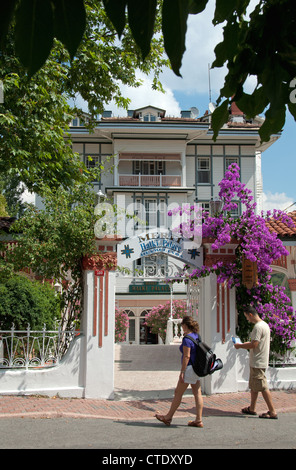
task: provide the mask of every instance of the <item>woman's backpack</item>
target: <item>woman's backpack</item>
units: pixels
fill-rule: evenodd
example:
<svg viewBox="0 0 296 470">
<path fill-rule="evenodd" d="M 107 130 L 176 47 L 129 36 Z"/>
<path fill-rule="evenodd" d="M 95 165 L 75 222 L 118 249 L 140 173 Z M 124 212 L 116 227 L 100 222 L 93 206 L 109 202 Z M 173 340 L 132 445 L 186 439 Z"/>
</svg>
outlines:
<svg viewBox="0 0 296 470">
<path fill-rule="evenodd" d="M 190 339 L 197 346 L 196 351 L 196 356 L 195 361 L 192 365 L 194 371 L 199 377 L 203 377 L 213 373 L 213 372 L 222 368 L 223 364 L 221 360 L 216 358 L 216 356 L 208 345 L 201 341 L 197 341 L 187 334 L 184 338 Z"/>
</svg>

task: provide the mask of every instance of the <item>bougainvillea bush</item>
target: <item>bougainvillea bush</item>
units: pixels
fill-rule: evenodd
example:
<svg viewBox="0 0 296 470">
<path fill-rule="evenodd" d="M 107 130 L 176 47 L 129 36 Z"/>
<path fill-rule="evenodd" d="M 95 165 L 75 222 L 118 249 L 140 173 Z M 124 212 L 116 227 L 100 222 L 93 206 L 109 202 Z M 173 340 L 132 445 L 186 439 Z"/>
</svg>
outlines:
<svg viewBox="0 0 296 470">
<path fill-rule="evenodd" d="M 255 210 L 256 206 L 251 192 L 240 180 L 240 170 L 238 165 L 234 163 L 229 166 L 223 179 L 219 184 L 219 197 L 223 204 L 221 211 L 213 216 L 203 210 L 202 236 L 213 240 L 212 248 L 217 249 L 232 241 L 237 244 L 235 261 L 225 264 L 218 262 L 210 267 L 204 266 L 200 269 L 190 270 L 189 266 L 185 266 L 183 275 L 186 281 L 206 276 L 215 272 L 219 283 L 227 282 L 229 287 L 236 287 L 236 304 L 239 315 L 238 328 L 237 332 L 243 340 L 248 340 L 251 326 L 244 317 L 243 313 L 245 305 L 252 305 L 256 307 L 258 312 L 271 328 L 271 352 L 282 355 L 291 349 L 296 335 L 296 313 L 291 306 L 291 301 L 285 293 L 285 289 L 271 284 L 271 266 L 274 261 L 282 256 L 287 256 L 288 252 L 278 238 L 276 233 L 271 233 L 266 224 L 270 218 L 280 220 L 288 226 L 293 227 L 293 222 L 287 214 L 279 210 L 269 211 L 265 214 L 256 214 Z M 242 283 L 242 260 L 243 256 L 249 260 L 257 263 L 258 277 L 258 282 L 253 288 L 249 289 Z M 200 226 L 194 226 L 194 216 L 191 212 L 195 210 L 195 206 L 188 205 L 170 211 L 169 215 L 179 214 L 188 211 L 188 221 L 178 230 L 192 233 L 192 238 L 199 235 Z M 242 203 L 243 210 L 241 216 L 236 218 L 231 216 L 231 211 L 238 207 L 234 200 Z"/>
<path fill-rule="evenodd" d="M 157 306 L 152 308 L 146 316 L 146 325 L 151 328 L 151 332 L 160 336 L 164 344 L 166 339 L 167 322 L 170 316 L 171 308 L 171 302 L 169 301 L 164 304 L 161 304 Z M 173 303 L 173 315 L 172 315 L 174 319 L 180 319 L 187 315 L 187 302 L 184 300 L 173 300 L 172 305 Z"/>
<path fill-rule="evenodd" d="M 129 319 L 127 314 L 123 311 L 117 308 L 115 308 L 115 341 L 116 343 L 125 341 L 126 337 L 126 333 L 129 326 Z"/>
</svg>

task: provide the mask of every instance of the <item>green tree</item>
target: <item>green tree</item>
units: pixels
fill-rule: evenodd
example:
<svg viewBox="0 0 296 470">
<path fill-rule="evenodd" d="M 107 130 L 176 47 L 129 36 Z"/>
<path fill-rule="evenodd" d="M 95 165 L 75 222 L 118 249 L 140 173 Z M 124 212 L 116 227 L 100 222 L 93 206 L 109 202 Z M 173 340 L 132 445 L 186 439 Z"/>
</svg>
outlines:
<svg viewBox="0 0 296 470">
<path fill-rule="evenodd" d="M 95 215 L 94 208 L 97 202 L 92 185 L 88 183 L 75 183 L 70 192 L 62 187 L 55 189 L 43 188 L 44 201 L 44 210 L 38 210 L 34 206 L 29 205 L 22 218 L 16 221 L 12 226 L 17 242 L 13 249 L 7 249 L 5 253 L 5 260 L 0 271 L 0 279 L 9 277 L 10 273 L 9 268 L 17 272 L 29 267 L 40 279 L 58 281 L 63 287 L 62 295 L 63 303 L 63 322 L 70 326 L 75 320 L 79 320 L 82 306 L 83 289 L 82 274 L 82 260 L 85 255 L 96 253 L 97 249 L 94 233 L 95 222 L 105 214 Z"/>
<path fill-rule="evenodd" d="M 7 209 L 11 218 L 16 216 L 20 217 L 23 213 L 25 209 L 25 205 L 22 199 L 22 196 L 25 190 L 25 187 L 20 180 L 19 174 L 12 171 L 8 171 L 0 174 L 0 192 L 6 200 L 7 205 Z"/>
<path fill-rule="evenodd" d="M 6 209 L 7 203 L 7 202 L 4 195 L 0 194 L 0 217 L 5 217 L 9 216 L 9 215 Z"/>
<path fill-rule="evenodd" d="M 70 141 L 64 138 L 64 129 L 66 130 L 73 114 L 61 89 L 61 83 L 65 78 L 64 67 L 56 62 L 53 56 L 49 59 L 43 69 L 30 81 L 26 75 L 23 67 L 15 56 L 11 40 L 8 40 L 4 54 L 0 54 L 0 76 L 4 89 L 4 103 L 0 104 L 0 134 L 1 138 L 0 151 L 0 174 L 5 175 L 12 172 L 18 175 L 20 180 L 32 191 L 39 191 L 45 182 L 52 187 L 56 187 L 62 184 L 66 187 L 72 186 L 72 180 L 81 180 L 83 175 L 79 156 L 74 154 L 70 146 Z"/>
<path fill-rule="evenodd" d="M 60 320 L 60 306 L 61 300 L 55 293 L 53 288 L 49 284 L 45 283 L 44 285 L 37 281 L 33 281 L 21 275 L 14 275 L 4 283 L 0 283 L 0 329 L 5 330 L 10 329 L 13 323 L 16 329 L 26 329 L 29 323 L 31 329 L 41 330 L 46 323 L 46 329 L 53 329 L 55 320 Z"/>
<path fill-rule="evenodd" d="M 260 130 L 261 141 L 267 141 L 272 134 L 281 130 L 285 122 L 286 108 L 296 118 L 295 88 L 296 66 L 295 56 L 296 40 L 296 13 L 294 0 L 259 0 L 256 4 L 249 0 L 217 0 L 212 24 L 224 24 L 224 40 L 215 47 L 216 58 L 212 67 L 221 67 L 226 63 L 228 71 L 218 99 L 218 106 L 213 114 L 212 124 L 215 140 L 220 129 L 229 117 L 228 106 L 234 99 L 247 117 L 254 118 L 257 114 L 265 112 L 266 119 Z M 65 0 L 45 0 L 41 3 L 36 0 L 3 0 L 1 7 L 1 34 L 2 42 L 11 21 L 15 19 L 17 28 L 16 45 L 19 56 L 31 75 L 40 68 L 50 53 L 54 36 L 63 42 L 73 58 L 85 29 L 85 12 L 90 4 L 89 0 L 77 0 L 73 2 Z M 165 50 L 175 73 L 179 76 L 185 47 L 188 15 L 202 13 L 210 0 L 148 0 L 140 2 L 136 0 L 102 0 L 105 10 L 120 37 L 124 36 L 128 24 L 137 45 L 140 49 L 145 60 L 149 57 L 150 46 L 155 37 L 155 23 L 160 7 Z M 244 84 L 250 75 L 257 77 L 257 85 L 251 95 L 244 92 Z M 99 29 L 101 19 L 98 14 L 96 24 Z M 45 25 L 43 31 L 39 26 L 42 20 Z M 62 10 L 58 9 L 59 2 Z M 28 29 L 32 34 L 27 34 Z"/>
<path fill-rule="evenodd" d="M 14 170 L 30 190 L 39 192 L 45 183 L 51 187 L 71 187 L 73 181 L 83 181 L 88 169 L 80 162 L 78 154 L 73 153 L 68 133 L 70 120 L 76 115 L 82 115 L 82 109 L 68 104 L 79 95 L 88 103 L 88 126 L 91 130 L 97 117 L 112 99 L 119 105 L 127 108 L 129 100 L 120 93 L 120 83 L 139 87 L 140 82 L 136 77 L 137 68 L 147 74 L 151 72 L 154 76 L 153 87 L 161 89 L 161 85 L 158 79 L 160 72 L 169 63 L 163 56 L 163 41 L 159 34 L 153 42 L 150 54 L 146 61 L 142 64 L 140 51 L 132 39 L 131 33 L 127 27 L 122 39 L 118 42 L 116 31 L 99 2 L 92 0 L 85 1 L 86 15 L 82 12 L 80 0 L 70 1 L 5 1 L 0 4 L 0 35 L 6 31 L 5 41 L 1 41 L 0 68 L 0 78 L 4 91 L 4 102 L 0 104 L 0 173 Z M 16 6 L 16 14 L 11 25 L 5 15 L 14 11 L 12 6 Z M 56 38 L 53 37 L 51 12 L 50 7 L 54 7 L 54 29 Z M 159 32 L 160 24 L 159 19 L 155 24 L 155 31 Z M 42 69 L 39 60 L 42 55 Z"/>
<path fill-rule="evenodd" d="M 67 62 L 67 80 L 65 87 L 70 96 L 75 97 L 77 93 L 87 102 L 90 115 L 94 119 L 105 109 L 107 104 L 113 99 L 118 106 L 127 108 L 130 101 L 127 97 L 122 95 L 121 84 L 137 87 L 141 85 L 141 81 L 137 77 L 137 71 L 152 75 L 154 89 L 163 90 L 158 77 L 163 69 L 169 66 L 168 60 L 164 56 L 163 39 L 161 33 L 161 22 L 160 9 L 157 7 L 153 30 L 155 35 L 152 39 L 149 53 L 143 62 L 140 48 L 136 45 L 129 27 L 125 28 L 119 41 L 115 28 L 106 13 L 101 3 L 96 0 L 86 0 L 85 4 L 86 12 L 86 28 L 81 42 L 72 60 Z M 137 2 L 146 4 L 150 2 Z"/>
</svg>

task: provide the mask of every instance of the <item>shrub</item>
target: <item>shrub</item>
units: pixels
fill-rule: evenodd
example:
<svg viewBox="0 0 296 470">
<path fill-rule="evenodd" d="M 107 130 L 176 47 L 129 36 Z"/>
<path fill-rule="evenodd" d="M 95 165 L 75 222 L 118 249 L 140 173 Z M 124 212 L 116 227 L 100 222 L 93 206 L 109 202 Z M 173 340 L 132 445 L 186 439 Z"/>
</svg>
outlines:
<svg viewBox="0 0 296 470">
<path fill-rule="evenodd" d="M 1 330 L 10 329 L 14 323 L 14 327 L 19 330 L 26 329 L 29 323 L 31 329 L 38 330 L 42 330 L 45 323 L 47 329 L 53 329 L 55 319 L 60 319 L 60 297 L 56 295 L 53 288 L 48 284 L 42 284 L 37 281 L 33 281 L 21 275 L 15 275 L 5 282 L 0 284 L 0 326 Z"/>
<path fill-rule="evenodd" d="M 171 305 L 170 300 L 163 305 L 161 304 L 157 306 L 152 308 L 146 316 L 146 325 L 150 327 L 152 333 L 157 334 L 161 337 L 164 344 L 166 340 L 166 334 L 167 322 L 170 316 Z M 187 313 L 187 302 L 184 300 L 179 301 L 174 299 L 173 304 L 173 319 L 183 318 Z"/>
<path fill-rule="evenodd" d="M 115 342 L 121 342 L 125 341 L 127 328 L 129 327 L 129 320 L 128 315 L 124 312 L 116 308 L 115 309 Z"/>
</svg>

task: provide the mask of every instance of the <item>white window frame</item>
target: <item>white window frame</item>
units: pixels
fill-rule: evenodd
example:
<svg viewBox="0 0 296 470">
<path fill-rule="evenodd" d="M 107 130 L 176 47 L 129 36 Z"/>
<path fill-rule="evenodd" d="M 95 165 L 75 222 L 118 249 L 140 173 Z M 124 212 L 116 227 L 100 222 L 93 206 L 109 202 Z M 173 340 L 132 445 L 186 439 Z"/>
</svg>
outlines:
<svg viewBox="0 0 296 470">
<path fill-rule="evenodd" d="M 210 157 L 203 157 L 199 156 L 197 159 L 197 183 L 200 184 L 210 184 L 211 182 L 211 164 Z M 206 168 L 202 168 L 201 162 L 207 162 L 207 166 Z M 205 182 L 204 180 L 204 176 L 207 175 L 206 180 Z M 202 178 L 199 177 L 203 176 L 202 177 Z"/>
</svg>

